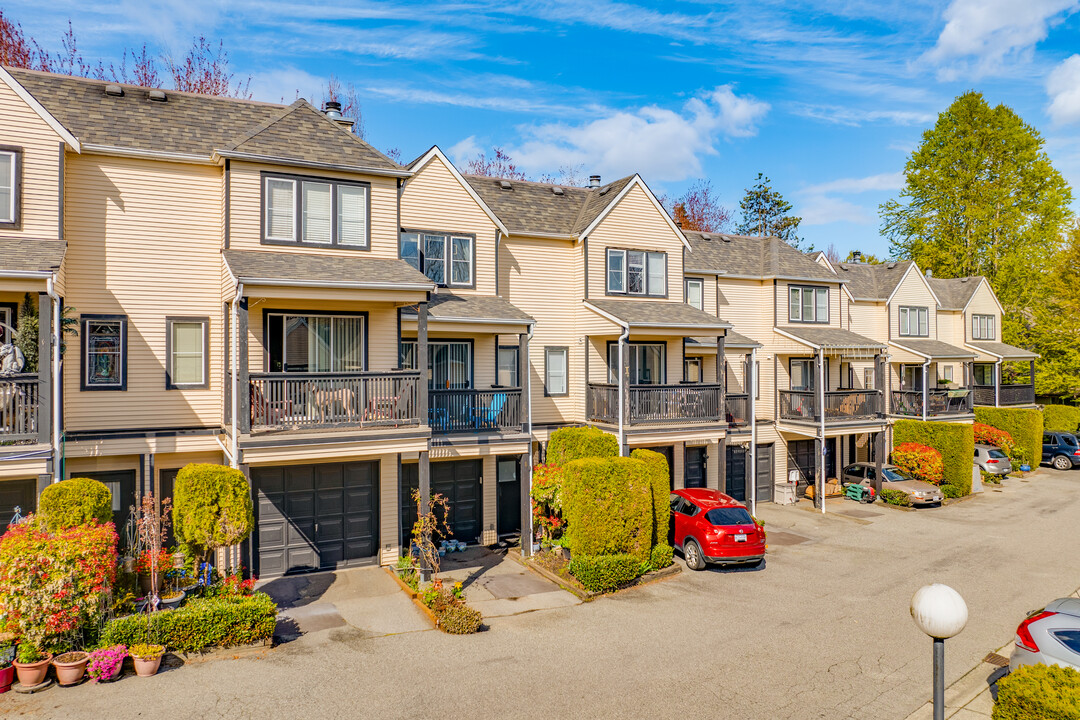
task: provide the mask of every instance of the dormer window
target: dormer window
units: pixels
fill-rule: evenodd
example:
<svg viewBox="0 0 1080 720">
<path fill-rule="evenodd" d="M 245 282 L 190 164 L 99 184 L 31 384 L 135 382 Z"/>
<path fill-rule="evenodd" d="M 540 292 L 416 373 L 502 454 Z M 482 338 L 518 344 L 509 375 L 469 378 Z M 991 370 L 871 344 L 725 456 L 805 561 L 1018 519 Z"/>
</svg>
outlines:
<svg viewBox="0 0 1080 720">
<path fill-rule="evenodd" d="M 986 314 L 972 314 L 972 339 L 992 341 L 996 339 L 995 316 Z"/>
<path fill-rule="evenodd" d="M 793 322 L 829 324 L 829 291 L 827 287 L 815 287 L 789 286 L 789 321 Z"/>
<path fill-rule="evenodd" d="M 400 235 L 399 253 L 401 258 L 422 272 L 431 280 L 439 286 L 469 288 L 475 287 L 474 269 L 475 259 L 475 236 L 471 234 L 434 232 L 406 231 Z"/>
<path fill-rule="evenodd" d="M 607 253 L 607 293 L 615 295 L 645 295 L 663 297 L 667 297 L 667 253 L 614 249 L 608 248 Z"/>
<path fill-rule="evenodd" d="M 296 244 L 361 249 L 367 249 L 369 244 L 369 229 L 368 225 L 370 185 L 363 183 L 285 175 L 264 174 L 263 195 L 263 242 L 269 244 Z"/>
</svg>

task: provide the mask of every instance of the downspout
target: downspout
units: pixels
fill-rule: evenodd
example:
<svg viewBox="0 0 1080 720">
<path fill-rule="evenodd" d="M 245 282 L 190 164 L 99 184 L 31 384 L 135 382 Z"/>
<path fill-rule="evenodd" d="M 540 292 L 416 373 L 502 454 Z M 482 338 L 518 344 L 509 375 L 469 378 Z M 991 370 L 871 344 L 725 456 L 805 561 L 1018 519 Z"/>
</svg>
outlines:
<svg viewBox="0 0 1080 720">
<path fill-rule="evenodd" d="M 757 473 L 758 469 L 756 458 L 757 435 L 756 430 L 756 389 L 758 381 L 757 375 L 756 354 L 757 347 L 751 349 L 749 370 L 750 380 L 748 384 L 749 410 L 749 419 L 751 431 L 750 451 L 753 483 L 750 494 L 751 502 L 751 514 L 756 517 L 757 485 Z"/>
<path fill-rule="evenodd" d="M 824 489 L 826 469 L 826 447 L 825 398 L 825 372 L 823 348 L 819 347 L 818 351 L 819 379 L 819 392 L 820 402 L 819 407 L 821 442 L 821 473 L 819 477 L 820 484 L 818 489 L 821 505 L 821 511 L 824 516 L 825 512 L 825 494 Z"/>
<path fill-rule="evenodd" d="M 531 395 L 531 372 L 526 372 L 522 385 L 522 390 L 527 398 L 526 423 L 526 432 L 528 439 L 529 455 L 527 485 L 527 492 L 530 499 L 533 485 L 533 459 L 532 454 L 533 432 L 533 421 Z M 524 551 L 524 538 L 534 539 L 534 531 L 532 514 L 531 512 L 527 514 L 528 528 L 522 528 L 521 539 L 521 546 Z M 531 354 L 533 336 L 536 323 L 531 323 L 528 327 L 526 346 L 529 354 Z M 527 367 L 531 367 L 531 363 L 526 363 Z M 569 384 L 569 372 L 567 381 Z"/>
<path fill-rule="evenodd" d="M 238 358 L 239 345 L 238 340 L 238 304 L 243 292 L 243 286 L 242 282 L 237 282 L 234 297 L 231 304 L 231 335 L 230 342 L 232 350 L 230 354 L 231 364 L 231 379 L 233 386 L 231 397 L 231 442 L 232 448 L 230 463 L 233 468 L 239 468 L 238 425 L 239 397 Z"/>
<path fill-rule="evenodd" d="M 624 328 L 618 339 L 618 353 L 619 363 L 618 382 L 619 404 L 618 438 L 620 455 L 623 455 L 626 447 L 624 420 L 626 410 L 625 405 L 626 401 L 625 390 L 626 378 L 624 374 L 624 362 L 625 344 L 628 339 L 630 332 L 629 323 Z"/>
<path fill-rule="evenodd" d="M 61 314 L 60 299 L 55 289 L 54 276 L 50 275 L 47 279 L 46 291 L 52 302 L 53 317 L 52 338 L 53 351 L 51 361 L 52 383 L 52 410 L 53 482 L 59 482 L 63 477 L 60 422 L 61 412 L 60 364 L 61 342 Z"/>
<path fill-rule="evenodd" d="M 923 401 L 922 402 L 922 421 L 927 422 L 928 404 L 928 395 L 929 381 L 928 374 L 931 358 L 928 356 L 922 366 Z"/>
</svg>

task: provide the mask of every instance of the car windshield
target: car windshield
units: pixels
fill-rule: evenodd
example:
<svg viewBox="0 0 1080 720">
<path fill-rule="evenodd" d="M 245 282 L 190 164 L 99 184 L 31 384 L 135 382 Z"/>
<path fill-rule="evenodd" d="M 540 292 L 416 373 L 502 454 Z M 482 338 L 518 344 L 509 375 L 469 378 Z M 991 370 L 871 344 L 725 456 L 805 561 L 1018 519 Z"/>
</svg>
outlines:
<svg viewBox="0 0 1080 720">
<path fill-rule="evenodd" d="M 889 482 L 900 482 L 915 479 L 899 469 L 893 468 L 883 468 L 883 475 L 885 480 Z"/>
<path fill-rule="evenodd" d="M 706 515 L 707 520 L 714 526 L 747 525 L 753 523 L 751 516 L 744 508 L 737 507 L 728 507 L 710 509 Z"/>
<path fill-rule="evenodd" d="M 990 449 L 988 452 L 988 456 L 991 458 L 997 458 L 999 459 L 1008 457 L 1000 450 L 996 449 Z"/>
</svg>

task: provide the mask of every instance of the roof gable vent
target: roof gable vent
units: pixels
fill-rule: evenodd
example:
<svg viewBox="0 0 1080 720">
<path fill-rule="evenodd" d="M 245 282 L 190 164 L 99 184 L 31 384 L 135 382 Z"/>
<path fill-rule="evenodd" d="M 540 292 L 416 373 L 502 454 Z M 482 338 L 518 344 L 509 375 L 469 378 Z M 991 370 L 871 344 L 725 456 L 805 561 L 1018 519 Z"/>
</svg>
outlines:
<svg viewBox="0 0 1080 720">
<path fill-rule="evenodd" d="M 122 87 L 118 84 L 107 84 L 105 87 L 105 94 L 110 96 L 117 97 L 124 97 L 124 92 Z"/>
<path fill-rule="evenodd" d="M 500 180 L 499 183 L 501 189 L 506 190 L 512 190 L 513 188 L 511 182 L 507 180 Z"/>
<path fill-rule="evenodd" d="M 564 196 L 565 192 L 563 188 L 558 186 L 553 186 L 552 189 L 553 194 L 557 196 Z"/>
<path fill-rule="evenodd" d="M 166 102 L 167 98 L 166 94 L 163 90 L 157 89 L 148 91 L 148 99 L 152 101 L 159 102 Z"/>
</svg>

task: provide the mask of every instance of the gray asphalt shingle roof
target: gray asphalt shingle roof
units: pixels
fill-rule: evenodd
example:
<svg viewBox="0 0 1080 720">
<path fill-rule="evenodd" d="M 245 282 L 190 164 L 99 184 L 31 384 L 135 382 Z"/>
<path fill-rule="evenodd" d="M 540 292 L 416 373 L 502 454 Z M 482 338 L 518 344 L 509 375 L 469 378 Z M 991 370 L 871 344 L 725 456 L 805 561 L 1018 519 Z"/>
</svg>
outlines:
<svg viewBox="0 0 1080 720">
<path fill-rule="evenodd" d="M 66 242 L 54 240 L 0 238 L 0 271 L 27 272 L 37 272 L 46 273 L 51 272 L 59 268 L 66 252 Z"/>
<path fill-rule="evenodd" d="M 962 310 L 968 303 L 981 283 L 982 276 L 973 276 L 965 278 L 941 278 L 931 277 L 927 279 L 939 300 L 941 310 Z"/>
<path fill-rule="evenodd" d="M 760 278 L 779 278 L 831 282 L 841 282 L 845 280 L 800 251 L 776 237 L 756 237 L 689 231 L 683 231 L 691 247 L 691 252 L 683 253 L 686 272 L 702 272 L 739 277 Z"/>
<path fill-rule="evenodd" d="M 909 260 L 876 264 L 864 263 L 839 263 L 837 273 L 842 278 L 847 280 L 846 287 L 856 300 L 887 300 L 898 286 L 913 262 Z"/>
<path fill-rule="evenodd" d="M 450 322 L 456 320 L 497 322 L 516 321 L 524 324 L 533 322 L 533 318 L 502 297 L 496 296 L 458 295 L 447 292 L 440 292 L 430 298 L 429 305 L 429 320 Z M 410 306 L 408 310 L 411 315 L 415 315 L 415 306 Z"/>
<path fill-rule="evenodd" d="M 935 359 L 968 358 L 975 356 L 973 352 L 938 340 L 927 339 L 899 338 L 892 341 L 893 345 L 910 350 L 918 354 Z"/>
<path fill-rule="evenodd" d="M 434 283 L 405 261 L 394 258 L 373 257 L 365 253 L 358 253 L 353 257 L 332 256 L 287 252 L 223 250 L 223 255 L 232 275 L 240 281 L 256 284 L 266 284 L 298 282 L 348 286 L 383 285 L 409 286 L 434 290 Z"/>
<path fill-rule="evenodd" d="M 885 344 L 844 329 L 826 327 L 814 328 L 808 328 L 787 326 L 778 329 L 818 347 L 829 349 L 885 349 Z"/>
<path fill-rule="evenodd" d="M 730 329 L 725 332 L 725 347 L 742 348 L 762 347 L 762 344 L 755 341 Z M 688 344 L 698 345 L 705 347 L 716 347 L 716 336 L 708 336 L 706 337 L 695 337 L 687 338 Z"/>
<path fill-rule="evenodd" d="M 732 326 L 723 320 L 683 303 L 666 301 L 650 301 L 599 299 L 595 300 L 589 299 L 584 302 L 632 326 L 645 327 L 699 326 L 703 329 L 710 328 L 727 329 Z"/>
<path fill-rule="evenodd" d="M 402 171 L 401 167 L 326 117 L 303 99 L 289 106 L 166 90 L 166 102 L 148 100 L 148 88 L 121 83 L 124 93 L 121 97 L 106 95 L 105 86 L 118 83 L 12 68 L 5 68 L 47 111 L 82 143 L 210 157 L 214 150 L 235 148 L 240 152 L 305 161 L 313 161 L 356 167 Z"/>
<path fill-rule="evenodd" d="M 968 343 L 970 346 L 1007 360 L 1015 360 L 1036 359 L 1040 357 L 1037 353 L 1004 343 L 998 342 L 973 341 Z"/>
<path fill-rule="evenodd" d="M 573 236 L 587 228 L 611 203 L 634 177 L 629 176 L 607 184 L 599 189 L 557 185 L 473 175 L 463 176 L 477 194 L 506 226 L 513 233 Z M 508 182 L 512 189 L 503 189 L 502 182 Z M 561 188 L 562 194 L 556 195 L 552 188 Z"/>
</svg>

